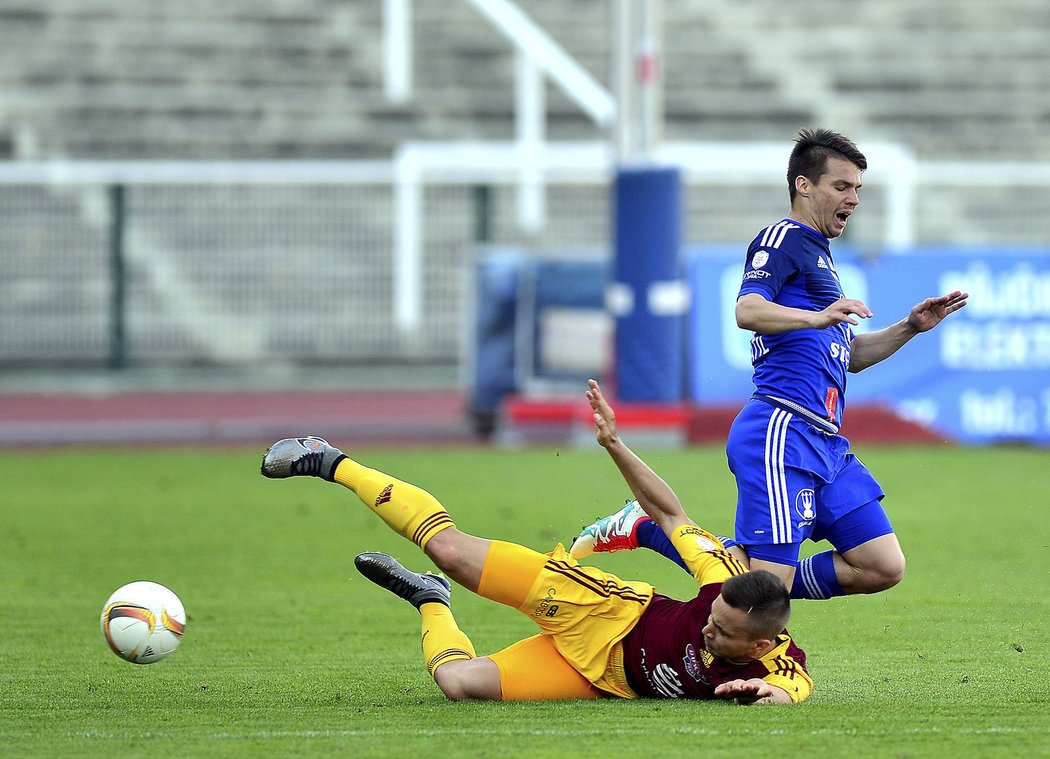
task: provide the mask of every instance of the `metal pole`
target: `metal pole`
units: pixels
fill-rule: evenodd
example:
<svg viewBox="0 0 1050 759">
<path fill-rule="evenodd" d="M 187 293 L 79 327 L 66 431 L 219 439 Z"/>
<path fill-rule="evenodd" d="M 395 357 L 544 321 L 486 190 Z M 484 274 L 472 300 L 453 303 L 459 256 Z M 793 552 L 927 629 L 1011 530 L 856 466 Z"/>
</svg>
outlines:
<svg viewBox="0 0 1050 759">
<path fill-rule="evenodd" d="M 660 0 L 641 0 L 638 38 L 636 54 L 636 72 L 638 91 L 638 126 L 639 130 L 638 149 L 641 158 L 649 158 L 660 138 L 659 134 L 662 105 L 662 70 L 660 33 L 662 24 Z"/>
<path fill-rule="evenodd" d="M 413 88 L 412 73 L 413 44 L 412 35 L 412 0 L 384 0 L 383 18 L 384 24 L 384 58 L 384 89 L 387 100 L 398 105 L 408 101 Z"/>
<path fill-rule="evenodd" d="M 417 338 L 422 320 L 422 235 L 423 185 L 418 156 L 409 146 L 404 146 L 398 151 L 395 162 L 394 275 L 394 321 L 403 334 Z"/>
<path fill-rule="evenodd" d="M 473 189 L 474 225 L 474 243 L 489 244 L 493 239 L 491 229 L 492 197 L 492 187 L 488 185 L 475 185 Z"/>
<path fill-rule="evenodd" d="M 616 0 L 614 4 L 612 38 L 612 57 L 613 87 L 616 104 L 616 117 L 614 139 L 616 161 L 621 164 L 631 159 L 634 153 L 632 141 L 633 99 L 632 95 L 633 83 L 633 67 L 632 20 L 631 7 L 634 0 Z"/>
<path fill-rule="evenodd" d="M 111 300 L 110 368 L 116 370 L 124 369 L 127 364 L 126 337 L 126 290 L 125 239 L 126 209 L 125 185 L 115 184 L 110 187 L 111 224 L 109 241 L 110 245 L 111 282 L 112 293 Z"/>
<path fill-rule="evenodd" d="M 518 189 L 518 219 L 520 227 L 526 232 L 535 233 L 542 229 L 546 217 L 544 180 L 539 155 L 546 137 L 545 122 L 545 88 L 541 70 L 519 50 L 516 55 L 516 104 L 515 108 L 517 144 L 520 151 L 520 167 Z"/>
</svg>

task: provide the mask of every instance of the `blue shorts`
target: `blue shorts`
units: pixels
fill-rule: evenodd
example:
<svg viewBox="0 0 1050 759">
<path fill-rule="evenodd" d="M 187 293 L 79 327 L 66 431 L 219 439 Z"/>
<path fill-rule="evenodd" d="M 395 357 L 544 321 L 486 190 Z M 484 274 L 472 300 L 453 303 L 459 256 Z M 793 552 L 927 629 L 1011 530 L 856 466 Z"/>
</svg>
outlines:
<svg viewBox="0 0 1050 759">
<path fill-rule="evenodd" d="M 828 540 L 842 553 L 874 538 L 893 531 L 880 502 L 885 493 L 865 466 L 850 452 L 847 438 L 817 429 L 798 415 L 754 398 L 745 405 L 733 423 L 727 441 L 727 458 L 737 481 L 738 497 L 734 537 L 756 558 L 788 564 L 796 563 L 803 540 Z"/>
</svg>

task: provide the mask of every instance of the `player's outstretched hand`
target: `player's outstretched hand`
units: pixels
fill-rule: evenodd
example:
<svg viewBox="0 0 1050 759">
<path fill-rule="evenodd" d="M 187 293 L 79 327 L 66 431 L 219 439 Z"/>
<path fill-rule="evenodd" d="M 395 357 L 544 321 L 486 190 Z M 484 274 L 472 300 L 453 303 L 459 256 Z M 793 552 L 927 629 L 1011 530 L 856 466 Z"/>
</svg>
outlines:
<svg viewBox="0 0 1050 759">
<path fill-rule="evenodd" d="M 946 295 L 926 299 L 913 307 L 907 319 L 908 324 L 917 332 L 924 332 L 934 328 L 945 318 L 952 313 L 964 307 L 968 300 L 968 294 L 960 291 L 955 291 Z"/>
<path fill-rule="evenodd" d="M 605 448 L 612 444 L 618 442 L 614 411 L 605 399 L 598 382 L 589 378 L 586 397 L 592 409 L 595 426 L 595 430 L 597 442 Z"/>
<path fill-rule="evenodd" d="M 715 688 L 714 693 L 716 697 L 728 700 L 732 700 L 736 703 L 745 705 L 754 703 L 761 699 L 774 697 L 774 691 L 769 684 L 758 678 L 754 678 L 746 680 L 739 679 L 720 684 Z"/>
<path fill-rule="evenodd" d="M 856 317 L 865 318 L 873 317 L 873 313 L 867 305 L 861 301 L 847 298 L 840 298 L 819 313 L 823 324 L 817 325 L 821 328 L 845 322 L 855 326 L 859 323 Z"/>
</svg>

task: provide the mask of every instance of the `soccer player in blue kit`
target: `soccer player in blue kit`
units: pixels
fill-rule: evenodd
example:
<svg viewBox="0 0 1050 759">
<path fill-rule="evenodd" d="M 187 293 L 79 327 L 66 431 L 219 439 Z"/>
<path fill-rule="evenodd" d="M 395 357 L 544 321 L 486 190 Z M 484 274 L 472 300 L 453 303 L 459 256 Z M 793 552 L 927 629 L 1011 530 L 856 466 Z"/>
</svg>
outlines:
<svg viewBox="0 0 1050 759">
<path fill-rule="evenodd" d="M 851 327 L 874 314 L 864 302 L 845 297 L 832 258 L 829 241 L 840 236 L 857 207 L 866 158 L 848 138 L 829 130 L 801 130 L 789 158 L 787 177 L 791 207 L 788 217 L 762 230 L 749 245 L 735 311 L 738 326 L 754 333 L 751 346 L 755 391 L 733 422 L 727 441 L 727 458 L 737 483 L 736 543 L 746 552 L 752 569 L 764 569 L 778 575 L 795 598 L 822 598 L 858 593 L 873 593 L 892 587 L 902 579 L 906 561 L 881 501 L 885 493 L 838 432 L 843 415 L 847 372 L 858 372 L 888 358 L 912 338 L 937 326 L 945 317 L 965 306 L 969 295 L 958 291 L 919 302 L 903 320 L 876 332 L 855 335 Z M 586 528 L 573 546 L 573 555 L 639 546 L 640 510 L 629 504 L 625 509 Z M 801 543 L 806 540 L 831 542 L 833 549 L 799 561 Z M 662 539 L 646 540 L 653 531 L 642 529 L 641 544 L 675 558 Z"/>
</svg>

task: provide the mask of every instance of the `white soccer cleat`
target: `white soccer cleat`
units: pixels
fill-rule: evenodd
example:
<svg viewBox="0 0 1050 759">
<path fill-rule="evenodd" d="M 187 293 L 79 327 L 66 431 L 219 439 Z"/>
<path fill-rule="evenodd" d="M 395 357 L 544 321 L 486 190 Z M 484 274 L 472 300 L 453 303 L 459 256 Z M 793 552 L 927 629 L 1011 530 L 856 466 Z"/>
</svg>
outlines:
<svg viewBox="0 0 1050 759">
<path fill-rule="evenodd" d="M 577 559 L 586 557 L 596 552 L 613 552 L 621 550 L 632 550 L 639 547 L 637 532 L 639 525 L 643 522 L 651 519 L 640 506 L 636 500 L 630 500 L 620 511 L 598 520 L 583 529 L 570 545 L 570 555 Z"/>
</svg>

